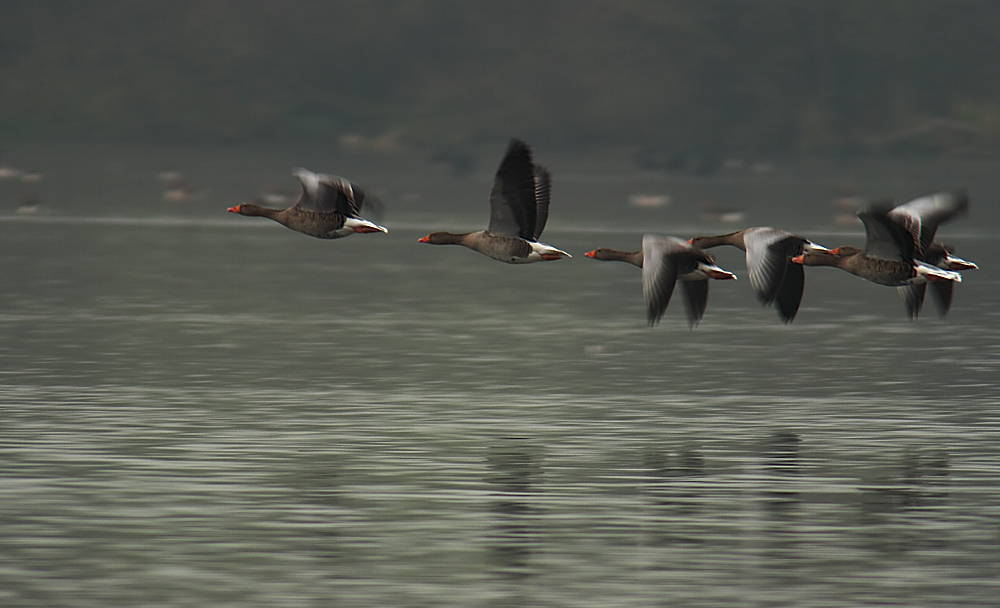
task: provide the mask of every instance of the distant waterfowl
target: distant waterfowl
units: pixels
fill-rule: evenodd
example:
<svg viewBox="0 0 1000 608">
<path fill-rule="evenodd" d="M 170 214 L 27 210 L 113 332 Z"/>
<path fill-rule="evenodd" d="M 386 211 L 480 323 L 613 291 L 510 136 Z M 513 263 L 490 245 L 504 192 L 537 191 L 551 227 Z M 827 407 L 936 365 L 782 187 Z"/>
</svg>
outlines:
<svg viewBox="0 0 1000 608">
<path fill-rule="evenodd" d="M 934 235 L 939 224 L 968 209 L 968 196 L 963 192 L 934 194 L 894 208 L 885 203 L 877 203 L 858 213 L 866 229 L 866 245 L 864 250 L 845 246 L 825 252 L 806 252 L 792 260 L 796 263 L 815 266 L 833 266 L 875 283 L 899 287 L 911 319 L 918 314 L 924 295 L 923 284 L 945 282 L 951 284 L 961 281 L 961 274 L 934 264 L 969 264 L 957 257 L 953 263 L 942 245 L 934 244 Z M 950 287 L 941 289 L 948 292 L 946 301 L 950 304 Z"/>
<path fill-rule="evenodd" d="M 193 189 L 189 186 L 185 177 L 181 172 L 175 171 L 164 171 L 157 176 L 163 186 L 163 200 L 167 202 L 176 203 L 185 203 L 193 200 L 195 193 Z"/>
<path fill-rule="evenodd" d="M 642 269 L 643 293 L 647 308 L 647 318 L 650 325 L 655 325 L 666 310 L 677 280 L 681 280 L 685 295 L 685 309 L 689 323 L 692 327 L 699 322 L 707 306 L 708 290 L 708 279 L 736 279 L 735 275 L 718 267 L 707 252 L 677 238 L 645 235 L 642 242 L 642 250 L 627 252 L 600 247 L 583 255 L 590 258 L 607 261 L 620 261 L 632 264 Z"/>
<path fill-rule="evenodd" d="M 746 213 L 739 209 L 721 207 L 713 201 L 707 200 L 701 202 L 697 205 L 700 211 L 699 215 L 702 220 L 713 222 L 722 223 L 733 224 L 744 221 Z"/>
<path fill-rule="evenodd" d="M 284 189 L 272 184 L 269 184 L 262 187 L 252 199 L 254 203 L 270 206 L 282 206 L 290 204 L 294 199 L 295 194 L 293 191 Z"/>
<path fill-rule="evenodd" d="M 751 287 L 764 307 L 775 303 L 780 317 L 787 323 L 794 319 L 800 304 L 804 288 L 804 272 L 802 266 L 791 263 L 793 257 L 808 251 L 828 251 L 826 248 L 788 232 L 769 227 L 754 227 L 726 234 L 711 236 L 697 236 L 687 241 L 695 247 L 705 249 L 722 245 L 731 245 L 746 252 L 746 263 Z"/>
<path fill-rule="evenodd" d="M 513 138 L 497 172 L 490 198 L 491 213 L 488 229 L 467 233 L 434 232 L 422 238 L 418 242 L 439 245 L 451 244 L 464 246 L 501 262 L 516 264 L 555 260 L 571 256 L 566 252 L 538 241 L 547 221 L 550 198 L 550 174 L 546 169 L 533 163 L 528 145 L 517 139 Z"/>
<path fill-rule="evenodd" d="M 9 180 L 23 177 L 25 172 L 21 169 L 13 166 L 8 163 L 4 157 L 2 150 L 0 150 L 0 180 Z"/>
<path fill-rule="evenodd" d="M 34 193 L 28 192 L 20 192 L 15 198 L 17 206 L 16 210 L 16 214 L 22 216 L 37 215 L 43 212 L 44 208 L 39 198 Z"/>
<path fill-rule="evenodd" d="M 365 202 L 366 194 L 361 188 L 342 177 L 315 173 L 299 167 L 292 172 L 301 181 L 302 193 L 296 205 L 283 209 L 274 209 L 246 203 L 231 207 L 227 211 L 243 215 L 266 217 L 291 229 L 316 238 L 329 239 L 341 238 L 356 233 L 388 232 L 387 229 L 359 216 L 360 209 Z"/>
</svg>

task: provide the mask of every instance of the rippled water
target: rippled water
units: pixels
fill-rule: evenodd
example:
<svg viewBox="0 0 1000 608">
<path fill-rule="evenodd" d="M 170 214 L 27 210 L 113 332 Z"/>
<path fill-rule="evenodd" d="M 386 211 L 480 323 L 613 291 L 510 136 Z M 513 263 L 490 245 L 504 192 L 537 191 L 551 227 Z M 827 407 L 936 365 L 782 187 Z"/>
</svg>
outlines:
<svg viewBox="0 0 1000 608">
<path fill-rule="evenodd" d="M 545 240 L 576 255 L 573 260 L 519 267 L 502 265 L 464 250 L 415 244 L 431 226 L 478 222 L 479 214 L 387 217 L 390 233 L 323 243 L 258 220 L 215 213 L 71 215 L 0 219 L 3 288 L 0 297 L 0 604 L 14 606 L 507 606 L 738 606 L 993 605 L 1000 594 L 1000 380 L 1000 286 L 995 238 L 985 226 L 962 219 L 949 240 L 983 269 L 966 274 L 947 320 L 937 319 L 931 302 L 918 322 L 907 321 L 897 294 L 831 269 L 809 269 L 804 305 L 793 325 L 783 325 L 751 297 L 739 251 L 718 251 L 719 262 L 742 280 L 713 285 L 706 318 L 691 331 L 676 301 L 657 328 L 646 328 L 636 268 L 598 263 L 579 255 L 595 246 L 637 247 L 642 228 L 687 235 L 659 219 L 608 231 L 588 216 L 554 211 Z M 850 228 L 841 234 L 809 234 L 826 245 L 858 241 Z"/>
</svg>

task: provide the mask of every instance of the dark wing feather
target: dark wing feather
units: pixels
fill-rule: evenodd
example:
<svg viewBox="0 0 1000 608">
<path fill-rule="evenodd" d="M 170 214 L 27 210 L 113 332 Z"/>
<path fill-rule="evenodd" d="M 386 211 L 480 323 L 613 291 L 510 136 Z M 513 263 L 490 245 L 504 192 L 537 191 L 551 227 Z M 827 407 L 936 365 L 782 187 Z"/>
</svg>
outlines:
<svg viewBox="0 0 1000 608">
<path fill-rule="evenodd" d="M 943 318 L 947 314 L 950 309 L 953 293 L 954 285 L 954 281 L 938 281 L 930 283 L 931 291 L 938 306 L 939 315 Z"/>
<path fill-rule="evenodd" d="M 358 204 L 358 213 L 360 214 L 363 208 L 365 211 L 365 215 L 379 222 L 385 217 L 385 205 L 380 198 L 363 192 L 359 193 L 360 189 L 355 186 L 355 193 Z"/>
<path fill-rule="evenodd" d="M 790 323 L 796 315 L 800 305 L 804 289 L 804 266 L 797 264 L 787 263 L 783 279 L 776 296 L 775 301 L 779 315 L 786 323 Z"/>
<path fill-rule="evenodd" d="M 912 262 L 914 255 L 915 243 L 907 230 L 888 217 L 888 209 L 883 205 L 874 205 L 869 209 L 861 211 L 857 214 L 865 225 L 867 238 L 865 249 L 865 255 L 878 259 L 908 263 Z"/>
<path fill-rule="evenodd" d="M 545 168 L 541 166 L 535 165 L 535 196 L 536 206 L 535 223 L 532 240 L 537 241 L 544 229 L 547 221 L 549 209 L 551 187 L 550 172 Z"/>
<path fill-rule="evenodd" d="M 317 189 L 315 198 L 305 195 L 298 205 L 305 210 L 316 211 L 326 213 L 336 213 L 349 217 L 356 217 L 364 200 L 364 192 L 346 179 L 334 176 L 324 175 L 319 175 Z"/>
<path fill-rule="evenodd" d="M 790 258 L 802 253 L 803 239 L 787 232 L 767 227 L 759 227 L 744 232 L 744 242 L 746 250 L 746 261 L 751 286 L 763 305 L 769 305 L 779 297 L 786 275 L 794 265 L 790 263 Z"/>
<path fill-rule="evenodd" d="M 490 197 L 491 213 L 488 231 L 495 235 L 519 237 L 528 240 L 533 240 L 536 220 L 535 187 L 535 176 L 529 148 L 523 141 L 513 139 L 495 177 L 494 186 Z"/>
<path fill-rule="evenodd" d="M 655 325 L 664 313 L 668 305 L 677 280 L 678 266 L 675 256 L 680 250 L 690 250 L 691 246 L 675 238 L 665 238 L 653 235 L 645 235 L 643 239 L 643 264 L 642 271 L 644 300 L 647 306 L 647 319 L 650 325 Z"/>
<path fill-rule="evenodd" d="M 967 212 L 969 205 L 969 197 L 963 189 L 955 192 L 941 192 L 918 198 L 892 209 L 888 213 L 889 218 L 897 222 L 910 234 L 916 245 L 915 255 L 922 259 L 923 254 L 930 248 L 939 225 Z"/>
<path fill-rule="evenodd" d="M 926 283 L 911 285 L 903 285 L 896 288 L 904 302 L 908 315 L 910 319 L 916 319 L 920 312 L 924 300 L 926 288 Z M 950 284 L 950 281 L 945 281 Z"/>
<path fill-rule="evenodd" d="M 692 327 L 698 324 L 706 309 L 709 289 L 709 280 L 695 280 L 693 281 L 681 281 L 685 297 L 684 303 L 687 316 L 689 323 Z"/>
</svg>

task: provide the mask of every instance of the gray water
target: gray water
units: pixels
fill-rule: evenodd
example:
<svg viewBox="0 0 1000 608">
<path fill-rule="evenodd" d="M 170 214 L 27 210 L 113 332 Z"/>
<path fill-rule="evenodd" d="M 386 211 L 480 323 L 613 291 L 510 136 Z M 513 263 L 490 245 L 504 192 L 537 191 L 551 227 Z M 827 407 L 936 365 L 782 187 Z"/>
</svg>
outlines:
<svg viewBox="0 0 1000 608">
<path fill-rule="evenodd" d="M 792 227 L 829 246 L 860 243 L 862 229 L 834 228 L 827 220 L 829 195 L 846 170 L 702 180 L 622 172 L 593 175 L 585 164 L 554 163 L 554 206 L 544 240 L 576 255 L 572 260 L 518 267 L 500 264 L 467 250 L 416 244 L 430 228 L 473 228 L 485 222 L 489 169 L 458 179 L 441 172 L 386 173 L 387 235 L 363 235 L 332 242 L 313 240 L 263 220 L 224 213 L 241 196 L 216 183 L 211 195 L 182 207 L 159 204 L 152 171 L 131 171 L 127 161 L 79 160 L 102 168 L 84 184 L 95 194 L 111 183 L 105 200 L 46 176 L 50 202 L 41 216 L 0 218 L 0 531 L 0 604 L 7 606 L 738 606 L 996 605 L 1000 592 L 1000 379 L 1000 318 L 994 207 L 985 188 L 993 174 L 974 167 L 936 177 L 918 168 L 850 173 L 862 189 L 918 194 L 972 176 L 973 215 L 940 231 L 982 269 L 966 273 L 948 318 L 939 320 L 930 301 L 918 322 L 908 321 L 896 292 L 827 268 L 810 268 L 800 316 L 787 327 L 752 298 L 739 251 L 717 250 L 719 264 L 741 276 L 739 281 L 713 284 L 706 317 L 691 330 L 676 299 L 657 328 L 646 327 L 637 268 L 582 258 L 594 246 L 637 247 L 643 231 L 687 236 L 736 228 L 702 223 L 682 206 L 704 196 L 749 204 L 752 222 Z M 627 209 L 624 193 L 654 190 L 676 196 L 666 210 Z M 792 194 L 816 202 L 811 215 L 788 214 Z M 295 164 L 276 154 L 277 180 Z M 616 195 L 617 224 L 603 205 Z M 370 167 L 365 181 L 378 184 L 379 167 Z"/>
</svg>

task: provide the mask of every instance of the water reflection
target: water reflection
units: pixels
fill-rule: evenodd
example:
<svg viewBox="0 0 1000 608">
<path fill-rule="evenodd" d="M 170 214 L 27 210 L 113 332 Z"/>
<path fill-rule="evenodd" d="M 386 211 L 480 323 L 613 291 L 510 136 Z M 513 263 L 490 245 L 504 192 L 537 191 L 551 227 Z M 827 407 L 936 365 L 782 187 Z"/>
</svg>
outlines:
<svg viewBox="0 0 1000 608">
<path fill-rule="evenodd" d="M 542 468 L 540 456 L 535 448 L 522 439 L 511 438 L 492 448 L 488 456 L 489 474 L 487 479 L 492 491 L 490 508 L 495 520 L 495 533 L 491 541 L 491 551 L 496 563 L 496 569 L 502 578 L 510 582 L 519 582 L 533 574 L 531 561 L 533 549 L 539 544 L 538 529 L 539 509 L 533 502 Z"/>
<path fill-rule="evenodd" d="M 652 517 L 653 527 L 650 531 L 648 542 L 654 546 L 662 546 L 678 543 L 689 543 L 696 544 L 703 539 L 702 531 L 697 529 L 698 516 L 701 511 L 704 488 L 705 464 L 700 448 L 692 443 L 686 443 L 673 450 L 648 449 L 643 456 L 643 465 L 645 492 L 654 508 Z"/>
<path fill-rule="evenodd" d="M 697 336 L 608 319 L 616 299 L 578 297 L 594 271 L 580 264 L 518 273 L 513 297 L 503 280 L 472 270 L 412 258 L 410 234 L 373 244 L 351 241 L 323 248 L 277 231 L 174 220 L 106 223 L 7 222 L 8 287 L 1 330 L 0 508 L 0 605 L 101 605 L 491 605 L 992 605 L 998 595 L 998 464 L 996 284 L 987 285 L 945 324 L 908 324 L 881 291 L 857 308 L 888 311 L 864 316 L 833 305 L 793 326 L 777 326 L 738 291 L 717 294 L 724 314 Z M 848 290 L 832 278 L 811 283 L 815 305 Z M 822 371 L 790 377 L 787 372 L 815 350 L 824 353 Z M 579 359 L 586 344 L 603 344 L 612 356 Z M 544 293 L 540 306 L 516 308 L 520 293 Z M 947 378 L 928 383 L 925 370 L 947 365 Z M 726 374 L 692 380 L 708 362 Z M 498 386 L 511 395 L 511 407 L 497 407 Z M 590 236 L 564 232 L 583 249 Z M 537 365 L 537 352 L 565 364 Z M 430 282 L 455 292 L 425 291 Z M 993 243 L 970 239 L 971 251 Z"/>
<path fill-rule="evenodd" d="M 948 507 L 950 458 L 945 451 L 931 448 L 909 448 L 900 455 L 885 457 L 876 462 L 870 478 L 860 483 L 860 519 L 863 543 L 868 549 L 889 554 L 900 554 L 918 549 L 939 548 L 948 542 L 944 532 L 932 523 L 945 515 Z"/>
<path fill-rule="evenodd" d="M 340 528 L 345 500 L 341 491 L 343 463 L 337 455 L 320 452 L 301 452 L 281 458 L 284 466 L 278 468 L 274 481 L 275 487 L 273 497 L 276 523 L 279 528 L 287 528 L 289 546 L 296 548 L 301 555 L 315 560 L 319 571 L 329 567 L 331 577 L 338 563 L 346 554 Z"/>
<path fill-rule="evenodd" d="M 800 446 L 802 442 L 801 437 L 793 431 L 781 429 L 773 432 L 762 439 L 758 446 L 762 469 L 760 497 L 762 516 L 759 531 L 759 549 L 762 567 L 766 577 L 773 584 L 790 588 L 799 581 L 801 573 L 800 554 L 801 534 L 799 527 L 801 500 L 798 481 L 801 471 Z"/>
<path fill-rule="evenodd" d="M 800 499 L 794 480 L 800 473 L 801 464 L 799 450 L 801 439 L 798 434 L 787 430 L 779 430 L 768 436 L 760 446 L 762 459 L 767 479 L 762 495 L 765 509 L 772 519 L 789 521 L 795 518 Z"/>
</svg>

